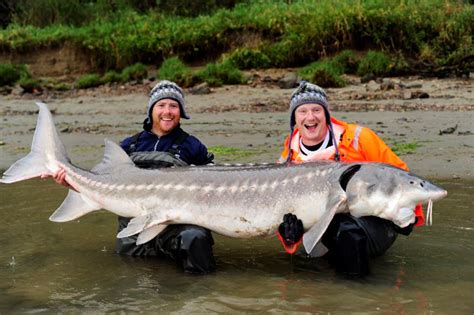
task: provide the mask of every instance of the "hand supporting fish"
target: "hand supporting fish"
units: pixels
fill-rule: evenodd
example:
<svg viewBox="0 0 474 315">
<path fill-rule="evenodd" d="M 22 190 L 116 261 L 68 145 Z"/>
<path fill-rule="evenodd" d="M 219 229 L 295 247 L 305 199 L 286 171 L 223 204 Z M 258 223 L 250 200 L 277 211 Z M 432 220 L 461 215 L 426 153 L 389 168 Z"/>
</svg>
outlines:
<svg viewBox="0 0 474 315">
<path fill-rule="evenodd" d="M 302 220 L 298 219 L 296 215 L 290 213 L 286 213 L 283 218 L 283 222 L 279 226 L 277 234 L 278 237 L 285 249 L 288 254 L 293 254 L 296 250 L 299 245 L 302 241 L 304 230 Z"/>
</svg>

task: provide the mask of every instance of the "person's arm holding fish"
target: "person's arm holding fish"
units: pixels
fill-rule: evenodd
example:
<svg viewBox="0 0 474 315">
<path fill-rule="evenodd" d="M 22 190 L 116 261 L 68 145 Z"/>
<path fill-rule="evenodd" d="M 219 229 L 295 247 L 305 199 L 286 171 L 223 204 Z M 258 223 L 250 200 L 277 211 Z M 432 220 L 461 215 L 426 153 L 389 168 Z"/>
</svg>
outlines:
<svg viewBox="0 0 474 315">
<path fill-rule="evenodd" d="M 407 170 L 406 165 L 371 129 L 337 120 L 331 117 L 328 100 L 325 91 L 317 85 L 302 81 L 299 86 L 292 94 L 290 102 L 290 133 L 285 142 L 285 146 L 279 160 L 280 163 L 301 163 L 322 160 L 332 160 L 344 162 L 378 162 L 385 163 Z M 402 229 L 390 221 L 373 216 L 354 217 L 348 213 L 337 213 L 322 236 L 318 251 L 310 252 L 310 256 L 320 256 L 328 252 L 329 261 L 333 263 L 338 271 L 350 274 L 363 275 L 369 273 L 368 256 L 380 256 L 392 245 L 399 233 L 407 235 L 412 231 L 413 223 Z M 303 236 L 302 223 L 297 217 L 291 214 L 287 214 L 280 225 L 277 234 L 285 249 L 289 253 L 294 253 Z M 420 225 L 424 220 L 420 205 L 413 209 L 403 209 L 407 214 L 414 210 L 417 218 L 415 224 Z"/>
</svg>

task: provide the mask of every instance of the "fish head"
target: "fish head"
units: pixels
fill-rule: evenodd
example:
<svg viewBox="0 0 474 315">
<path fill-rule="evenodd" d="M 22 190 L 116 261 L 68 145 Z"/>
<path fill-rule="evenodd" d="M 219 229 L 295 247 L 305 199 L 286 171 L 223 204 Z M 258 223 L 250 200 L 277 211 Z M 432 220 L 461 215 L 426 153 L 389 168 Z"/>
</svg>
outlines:
<svg viewBox="0 0 474 315">
<path fill-rule="evenodd" d="M 422 204 L 441 199 L 447 195 L 447 191 L 439 187 L 425 179 L 395 167 L 389 165 L 376 163 L 369 163 L 367 164 L 360 164 L 360 168 L 353 173 L 347 183 L 346 189 L 347 197 L 347 207 L 350 213 L 356 217 L 365 216 L 375 216 L 392 221 L 397 225 L 401 227 L 405 227 L 415 222 L 415 216 L 414 209 L 417 204 Z"/>
</svg>

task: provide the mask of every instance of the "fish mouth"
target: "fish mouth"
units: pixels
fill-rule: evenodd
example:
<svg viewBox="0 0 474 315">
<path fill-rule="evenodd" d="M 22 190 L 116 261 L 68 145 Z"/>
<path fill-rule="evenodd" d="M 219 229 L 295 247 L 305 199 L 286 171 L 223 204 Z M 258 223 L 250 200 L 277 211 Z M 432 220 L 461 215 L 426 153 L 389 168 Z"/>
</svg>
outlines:
<svg viewBox="0 0 474 315">
<path fill-rule="evenodd" d="M 411 224 L 415 222 L 416 217 L 414 212 L 412 209 L 408 208 L 401 208 L 400 211 L 399 217 L 393 220 L 393 223 L 402 228 L 406 227 Z"/>
<path fill-rule="evenodd" d="M 442 191 L 439 191 L 432 199 L 431 197 L 431 201 L 435 201 L 445 198 L 448 194 L 449 193 L 445 190 L 441 188 L 438 188 Z"/>
<path fill-rule="evenodd" d="M 448 192 L 444 189 L 433 184 L 428 184 L 431 186 L 427 187 L 425 186 L 428 190 L 428 195 L 422 200 L 420 200 L 421 203 L 425 203 L 427 202 L 427 198 L 430 202 L 435 201 L 437 201 L 444 198 L 448 195 Z M 426 186 L 426 181 L 425 184 Z"/>
</svg>

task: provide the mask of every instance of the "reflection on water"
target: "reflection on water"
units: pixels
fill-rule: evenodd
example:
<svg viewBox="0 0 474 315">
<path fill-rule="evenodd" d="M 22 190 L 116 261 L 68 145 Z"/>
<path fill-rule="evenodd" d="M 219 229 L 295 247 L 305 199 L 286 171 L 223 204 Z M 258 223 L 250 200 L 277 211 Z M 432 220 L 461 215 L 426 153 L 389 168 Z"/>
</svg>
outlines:
<svg viewBox="0 0 474 315">
<path fill-rule="evenodd" d="M 472 194 L 474 182 L 448 181 L 438 183 L 449 191 L 449 197 L 434 204 L 433 227 L 421 227 L 409 237 L 401 236 L 387 254 L 372 263 L 373 275 L 363 280 L 349 280 L 335 274 L 324 260 L 309 261 L 302 257 L 285 255 L 275 238 L 264 240 L 242 240 L 216 236 L 215 252 L 219 271 L 209 276 L 194 276 L 185 274 L 171 261 L 116 256 L 113 252 L 116 218 L 113 214 L 102 211 L 68 223 L 53 223 L 48 220 L 49 215 L 56 209 L 66 195 L 65 189 L 48 181 L 32 180 L 26 182 L 9 185 L 0 185 L 0 207 L 3 221 L 0 231 L 0 312 L 48 313 L 55 312 L 162 312 L 167 313 L 226 312 L 287 312 L 291 311 L 312 313 L 345 312 L 384 313 L 472 313 L 474 309 L 472 294 L 474 279 L 474 223 L 472 217 Z"/>
</svg>

